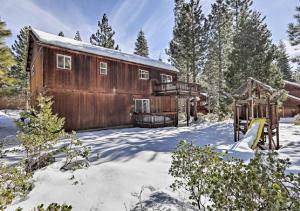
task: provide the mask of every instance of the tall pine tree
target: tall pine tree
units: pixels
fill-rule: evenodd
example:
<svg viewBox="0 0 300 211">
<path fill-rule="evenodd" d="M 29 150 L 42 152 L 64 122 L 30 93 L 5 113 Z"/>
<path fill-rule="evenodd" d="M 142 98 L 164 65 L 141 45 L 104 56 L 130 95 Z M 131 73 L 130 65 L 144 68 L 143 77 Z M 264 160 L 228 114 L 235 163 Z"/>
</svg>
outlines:
<svg viewBox="0 0 300 211">
<path fill-rule="evenodd" d="M 144 57 L 148 57 L 149 55 L 149 51 L 147 41 L 144 33 L 141 29 L 138 34 L 137 39 L 135 43 L 135 49 L 134 54 L 136 54 Z"/>
<path fill-rule="evenodd" d="M 21 29 L 19 35 L 18 33 L 17 38 L 12 46 L 12 48 L 16 63 L 16 65 L 12 67 L 10 72 L 9 75 L 17 80 L 17 84 L 23 91 L 28 89 L 29 82 L 28 79 L 28 75 L 26 71 L 25 72 L 26 54 L 28 42 L 29 28 L 29 27 L 26 26 Z"/>
<path fill-rule="evenodd" d="M 246 81 L 248 77 L 252 77 L 272 86 L 279 86 L 282 82 L 280 78 L 280 73 L 277 68 L 273 68 L 272 65 L 276 55 L 275 53 L 276 47 L 272 43 L 271 37 L 271 33 L 268 29 L 266 24 L 264 23 L 265 17 L 261 17 L 260 13 L 255 11 L 248 16 L 244 16 L 240 19 L 238 31 L 234 34 L 233 41 L 233 49 L 229 57 L 231 63 L 229 67 L 229 70 L 226 75 L 227 80 L 227 84 L 231 91 L 239 87 L 242 83 Z"/>
<path fill-rule="evenodd" d="M 81 41 L 82 41 L 80 34 L 80 32 L 78 30 L 75 35 L 74 40 Z"/>
<path fill-rule="evenodd" d="M 205 56 L 207 48 L 207 29 L 208 31 L 207 21 L 203 13 L 202 8 L 200 4 L 200 0 L 191 0 L 187 1 L 181 0 L 175 0 L 175 7 L 174 11 L 175 19 L 175 25 L 173 29 L 173 38 L 169 45 L 169 49 L 165 52 L 169 55 L 171 63 L 177 67 L 180 71 L 179 79 L 189 82 L 196 82 L 199 73 L 202 72 L 204 64 Z"/>
<path fill-rule="evenodd" d="M 289 56 L 287 55 L 286 48 L 285 44 L 281 41 L 280 41 L 278 45 L 277 51 L 277 55 L 276 62 L 279 69 L 282 75 L 284 80 L 288 80 L 291 81 L 292 79 L 293 73 L 291 69 L 291 67 L 289 63 Z"/>
<path fill-rule="evenodd" d="M 288 31 L 290 43 L 293 46 L 299 46 L 300 42 L 300 6 L 299 6 L 297 7 L 296 8 L 296 14 L 294 16 L 296 23 L 290 23 L 288 27 Z M 297 57 L 292 58 L 292 61 L 298 64 L 299 67 L 300 65 L 300 56 L 295 56 Z M 299 72 L 299 76 L 300 74 L 299 68 L 297 68 Z"/>
<path fill-rule="evenodd" d="M 227 98 L 227 91 L 224 74 L 228 71 L 229 61 L 228 57 L 231 50 L 232 40 L 232 16 L 230 12 L 229 4 L 224 0 L 217 0 L 212 6 L 211 14 L 209 14 L 208 22 L 209 24 L 209 48 L 203 76 L 208 92 L 209 101 L 211 102 L 210 110 L 218 115 L 220 121 L 226 112 Z"/>
<path fill-rule="evenodd" d="M 8 76 L 8 72 L 11 67 L 15 64 L 12 54 L 10 50 L 5 44 L 5 39 L 10 36 L 11 36 L 11 31 L 7 29 L 6 30 L 6 26 L 5 22 L 0 20 L 0 86 L 1 90 L 0 92 L 3 92 L 3 89 L 8 86 L 12 85 L 14 82 L 14 80 Z"/>
<path fill-rule="evenodd" d="M 115 31 L 113 31 L 111 26 L 110 26 L 108 22 L 108 18 L 106 14 L 104 14 L 101 21 L 102 22 L 98 21 L 98 28 L 95 34 L 92 34 L 90 38 L 90 42 L 91 44 L 107 48 L 119 50 L 118 44 L 116 47 L 115 45 L 114 34 L 115 36 Z"/>
<path fill-rule="evenodd" d="M 58 34 L 58 36 L 64 37 L 64 34 L 61 30 Z"/>
</svg>

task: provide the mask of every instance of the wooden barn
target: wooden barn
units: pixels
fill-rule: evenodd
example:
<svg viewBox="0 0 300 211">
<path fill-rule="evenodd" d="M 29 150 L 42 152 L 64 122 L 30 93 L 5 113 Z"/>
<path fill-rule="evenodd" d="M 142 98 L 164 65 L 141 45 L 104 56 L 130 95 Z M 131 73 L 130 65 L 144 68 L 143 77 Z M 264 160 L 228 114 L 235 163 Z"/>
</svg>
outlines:
<svg viewBox="0 0 300 211">
<path fill-rule="evenodd" d="M 283 102 L 281 107 L 279 111 L 279 116 L 282 117 L 293 117 L 298 114 L 300 114 L 300 84 L 293 82 L 288 81 L 284 81 L 284 90 L 286 90 L 288 92 L 287 99 Z"/>
<path fill-rule="evenodd" d="M 31 105 L 35 106 L 37 96 L 42 92 L 54 97 L 53 111 L 62 117 L 66 117 L 66 130 L 78 130 L 82 129 L 139 126 L 144 127 L 176 126 L 178 122 L 178 99 L 186 99 L 188 106 L 191 98 L 200 95 L 200 85 L 181 82 L 177 80 L 178 69 L 163 62 L 135 55 L 123 53 L 119 51 L 100 47 L 68 38 L 58 36 L 30 28 L 29 41 L 26 69 L 30 74 Z"/>
</svg>

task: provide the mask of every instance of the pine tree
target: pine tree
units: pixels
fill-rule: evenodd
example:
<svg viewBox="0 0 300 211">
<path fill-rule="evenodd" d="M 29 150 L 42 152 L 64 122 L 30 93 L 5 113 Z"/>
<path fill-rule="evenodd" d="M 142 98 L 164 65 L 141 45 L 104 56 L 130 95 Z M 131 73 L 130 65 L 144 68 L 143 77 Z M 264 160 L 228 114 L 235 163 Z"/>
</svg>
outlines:
<svg viewBox="0 0 300 211">
<path fill-rule="evenodd" d="M 233 49 L 229 57 L 230 61 L 231 62 L 226 75 L 227 80 L 227 84 L 231 91 L 232 91 L 239 87 L 242 83 L 246 81 L 248 77 L 252 77 L 257 79 L 272 86 L 273 85 L 280 84 L 280 81 L 276 81 L 272 78 L 280 78 L 280 72 L 276 71 L 278 68 L 272 69 L 271 66 L 275 58 L 275 53 L 276 47 L 272 43 L 271 37 L 271 33 L 268 29 L 266 24 L 264 23 L 265 17 L 261 17 L 260 13 L 255 11 L 248 16 L 241 17 L 238 30 L 234 35 L 233 40 Z"/>
<path fill-rule="evenodd" d="M 61 30 L 58 34 L 58 36 L 64 37 L 64 34 Z"/>
<path fill-rule="evenodd" d="M 212 104 L 211 110 L 218 115 L 219 121 L 223 117 L 226 112 L 227 98 L 227 89 L 224 74 L 228 71 L 229 61 L 228 57 L 231 50 L 232 40 L 232 15 L 231 17 L 229 6 L 225 0 L 217 0 L 212 6 L 212 10 L 208 17 L 209 29 L 209 48 L 204 72 L 203 77 L 206 81 L 207 87 L 206 87 L 209 92 L 209 99 Z"/>
<path fill-rule="evenodd" d="M 148 57 L 149 55 L 149 51 L 148 47 L 147 40 L 143 31 L 141 29 L 138 34 L 137 39 L 135 43 L 135 49 L 134 54 L 136 54 L 144 57 Z"/>
<path fill-rule="evenodd" d="M 200 4 L 200 0 L 191 0 L 187 1 L 181 0 L 175 0 L 175 7 L 174 11 L 175 19 L 175 25 L 173 29 L 173 38 L 169 45 L 169 49 L 165 52 L 169 55 L 171 63 L 180 70 L 179 76 L 181 80 L 196 82 L 199 73 L 203 71 L 205 56 L 207 48 L 207 32 L 208 28 L 207 21 L 203 13 L 202 8 Z"/>
<path fill-rule="evenodd" d="M 11 31 L 7 29 L 6 28 L 6 23 L 0 20 L 0 86 L 1 90 L 0 92 L 3 92 L 3 88 L 11 85 L 15 82 L 14 81 L 8 74 L 9 69 L 15 64 L 12 54 L 10 50 L 5 44 L 5 39 L 10 36 L 11 36 Z"/>
<path fill-rule="evenodd" d="M 75 35 L 74 40 L 81 41 L 82 41 L 79 31 L 77 31 Z"/>
<path fill-rule="evenodd" d="M 253 0 L 229 0 L 229 4 L 231 9 L 231 13 L 233 18 L 233 27 L 235 32 L 237 32 L 238 28 L 238 25 L 240 21 L 240 19 L 246 16 L 247 16 L 252 13 L 251 7 L 253 3 Z"/>
<path fill-rule="evenodd" d="M 282 75 L 284 80 L 288 80 L 291 81 L 292 79 L 292 75 L 293 75 L 290 64 L 289 63 L 289 56 L 287 54 L 285 45 L 281 40 L 278 45 L 277 51 L 277 55 L 276 62 L 277 60 L 277 65 Z"/>
<path fill-rule="evenodd" d="M 12 67 L 10 72 L 9 75 L 17 80 L 17 84 L 21 90 L 27 90 L 29 84 L 28 79 L 28 75 L 24 67 L 25 67 L 27 51 L 28 39 L 29 31 L 29 27 L 25 26 L 20 31 L 19 35 L 17 35 L 17 39 L 12 46 L 12 48 L 14 55 L 16 63 L 16 65 Z"/>
<path fill-rule="evenodd" d="M 114 49 L 118 50 L 117 48 L 118 46 L 115 47 L 115 41 L 113 37 L 114 37 L 115 33 L 112 29 L 108 22 L 108 17 L 104 14 L 101 21 L 102 22 L 98 21 L 98 28 L 95 34 L 92 34 L 90 38 L 90 43 L 94 45 L 112 49 Z"/>
<path fill-rule="evenodd" d="M 37 98 L 38 102 L 38 108 L 36 109 L 32 108 L 29 112 L 24 112 L 20 114 L 21 118 L 25 121 L 18 121 L 17 124 L 22 130 L 17 133 L 17 138 L 22 144 L 26 151 L 27 159 L 26 163 L 27 165 L 27 172 L 31 172 L 34 165 L 38 164 L 37 168 L 39 168 L 42 156 L 41 152 L 48 149 L 58 142 L 59 139 L 66 135 L 63 129 L 64 123 L 64 118 L 60 118 L 55 114 L 52 113 L 52 106 L 53 102 L 51 97 L 41 95 Z"/>
<path fill-rule="evenodd" d="M 295 20 L 296 18 L 296 23 L 290 23 L 288 27 L 288 29 L 289 39 L 292 46 L 298 46 L 300 43 L 300 6 L 299 6 L 297 7 L 296 8 L 296 14 L 294 16 Z M 300 56 L 296 56 L 292 61 L 298 63 L 296 64 L 300 65 Z"/>
</svg>

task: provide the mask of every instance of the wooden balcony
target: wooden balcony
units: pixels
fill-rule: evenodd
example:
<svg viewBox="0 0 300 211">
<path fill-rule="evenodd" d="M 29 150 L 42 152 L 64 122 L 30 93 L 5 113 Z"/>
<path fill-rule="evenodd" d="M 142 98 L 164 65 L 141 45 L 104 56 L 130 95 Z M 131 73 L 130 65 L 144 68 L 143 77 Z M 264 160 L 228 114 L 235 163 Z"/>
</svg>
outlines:
<svg viewBox="0 0 300 211">
<path fill-rule="evenodd" d="M 133 115 L 134 119 L 134 122 L 135 126 L 139 127 L 148 128 L 154 128 L 161 127 L 176 126 L 177 124 L 177 112 L 166 112 L 162 113 L 147 113 L 135 114 Z"/>
<path fill-rule="evenodd" d="M 155 84 L 153 88 L 155 88 L 153 90 L 156 95 L 184 95 L 197 96 L 200 94 L 201 88 L 199 84 L 189 83 L 179 81 L 176 81 L 172 82 Z"/>
</svg>

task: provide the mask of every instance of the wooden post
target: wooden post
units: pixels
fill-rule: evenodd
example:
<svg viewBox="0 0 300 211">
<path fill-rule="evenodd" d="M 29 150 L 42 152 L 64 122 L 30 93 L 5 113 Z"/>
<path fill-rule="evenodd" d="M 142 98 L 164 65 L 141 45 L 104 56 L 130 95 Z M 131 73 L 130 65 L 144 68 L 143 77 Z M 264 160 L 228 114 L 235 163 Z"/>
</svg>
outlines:
<svg viewBox="0 0 300 211">
<path fill-rule="evenodd" d="M 234 141 L 237 142 L 237 113 L 236 102 L 234 99 Z"/>
<path fill-rule="evenodd" d="M 272 146 L 272 133 L 271 129 L 272 125 L 271 126 L 272 122 L 271 120 L 272 116 L 270 103 L 270 99 L 268 95 L 267 101 L 268 115 L 269 113 L 267 121 L 268 123 L 268 128 L 267 126 L 268 133 L 269 145 L 269 149 L 270 149 L 274 148 Z"/>
<path fill-rule="evenodd" d="M 186 110 L 187 122 L 187 126 L 189 126 L 190 114 L 189 110 L 190 112 L 190 107 L 189 98 L 187 98 L 186 101 Z"/>
<path fill-rule="evenodd" d="M 280 147 L 279 134 L 279 126 L 278 111 L 278 106 L 276 102 L 275 106 L 276 106 L 275 108 L 276 122 L 277 120 L 276 125 L 276 145 L 277 145 L 276 147 L 277 151 Z"/>
</svg>

